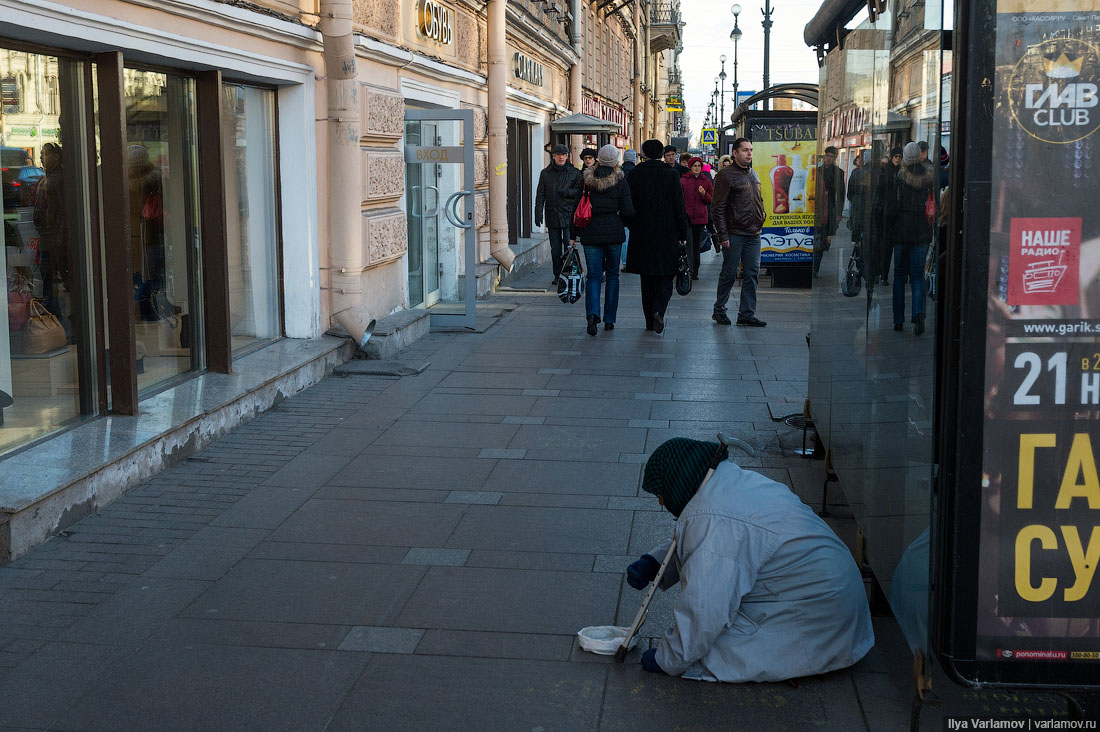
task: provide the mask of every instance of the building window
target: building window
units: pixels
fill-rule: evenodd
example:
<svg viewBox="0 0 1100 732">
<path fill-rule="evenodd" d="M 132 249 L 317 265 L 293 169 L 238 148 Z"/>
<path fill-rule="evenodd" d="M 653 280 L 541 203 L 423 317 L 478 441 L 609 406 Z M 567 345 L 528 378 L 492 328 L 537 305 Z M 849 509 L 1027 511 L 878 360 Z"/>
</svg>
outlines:
<svg viewBox="0 0 1100 732">
<path fill-rule="evenodd" d="M 278 218 L 276 199 L 276 176 L 274 91 L 227 83 L 223 88 L 223 115 L 224 180 L 226 193 L 226 227 L 230 320 L 233 352 L 238 353 L 264 341 L 279 337 L 281 333 L 279 297 Z"/>
<path fill-rule="evenodd" d="M 126 68 L 124 72 L 131 251 L 135 306 L 137 366 L 139 395 L 183 373 L 203 368 L 201 272 L 201 247 L 197 169 L 197 127 L 195 113 L 195 87 L 193 79 L 169 73 Z"/>
<path fill-rule="evenodd" d="M 0 84 L 4 98 L 0 113 L 0 130 L 4 131 L 2 150 L 3 224 L 0 236 L 0 267 L 5 273 L 7 292 L 0 304 L 0 321 L 7 328 L 0 340 L 0 453 L 6 452 L 96 412 L 99 403 L 89 257 L 87 142 L 85 138 L 87 95 L 83 86 L 83 64 L 50 56 L 0 49 Z M 41 109 L 26 103 L 28 97 L 40 99 Z"/>
</svg>

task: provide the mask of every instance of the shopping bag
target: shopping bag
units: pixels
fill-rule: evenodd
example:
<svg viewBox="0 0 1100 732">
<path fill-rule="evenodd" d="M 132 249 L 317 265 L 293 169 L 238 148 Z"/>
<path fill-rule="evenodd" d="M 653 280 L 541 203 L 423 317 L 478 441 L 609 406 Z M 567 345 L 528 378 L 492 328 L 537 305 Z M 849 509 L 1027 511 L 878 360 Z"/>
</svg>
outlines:
<svg viewBox="0 0 1100 732">
<path fill-rule="evenodd" d="M 929 192 L 926 201 L 924 211 L 927 223 L 930 225 L 934 225 L 936 218 L 936 202 L 931 192 Z"/>
<path fill-rule="evenodd" d="M 846 268 L 844 279 L 841 285 L 842 294 L 847 297 L 853 297 L 859 294 L 862 284 L 861 257 L 860 248 L 854 247 Z"/>
<path fill-rule="evenodd" d="M 572 304 L 582 297 L 583 291 L 584 270 L 581 264 L 579 254 L 575 245 L 571 245 L 567 249 L 564 259 L 561 273 L 558 279 L 557 291 L 560 299 L 563 303 Z"/>
<path fill-rule="evenodd" d="M 688 295 L 692 288 L 692 271 L 690 261 L 690 255 L 688 254 L 686 242 L 680 242 L 678 245 L 678 257 L 677 272 L 675 280 L 676 292 L 682 296 Z"/>
</svg>

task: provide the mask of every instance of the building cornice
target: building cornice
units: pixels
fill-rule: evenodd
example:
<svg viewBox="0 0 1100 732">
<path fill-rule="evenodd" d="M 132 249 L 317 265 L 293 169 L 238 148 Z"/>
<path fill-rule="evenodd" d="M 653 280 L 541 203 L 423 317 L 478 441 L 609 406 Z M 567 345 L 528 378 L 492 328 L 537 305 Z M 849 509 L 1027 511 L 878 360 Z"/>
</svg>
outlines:
<svg viewBox="0 0 1100 732">
<path fill-rule="evenodd" d="M 539 49 L 561 62 L 564 67 L 568 68 L 579 60 L 579 56 L 575 52 L 571 45 L 554 36 L 547 34 L 545 28 L 528 14 L 511 4 L 507 4 L 507 18 L 512 29 L 521 31 L 530 40 L 536 41 Z"/>
<path fill-rule="evenodd" d="M 181 17 L 192 19 L 211 25 L 301 47 L 320 47 L 321 35 L 319 31 L 306 25 L 293 22 L 246 8 L 208 0 L 126 0 L 127 3 L 150 8 Z"/>
</svg>

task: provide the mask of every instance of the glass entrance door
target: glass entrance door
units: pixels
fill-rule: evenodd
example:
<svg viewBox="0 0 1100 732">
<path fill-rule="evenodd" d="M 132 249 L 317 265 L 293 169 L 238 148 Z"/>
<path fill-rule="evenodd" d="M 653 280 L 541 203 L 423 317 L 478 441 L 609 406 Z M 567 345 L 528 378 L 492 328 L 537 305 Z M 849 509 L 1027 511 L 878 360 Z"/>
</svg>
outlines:
<svg viewBox="0 0 1100 732">
<path fill-rule="evenodd" d="M 409 230 L 408 269 L 410 306 L 430 308 L 432 324 L 473 327 L 475 322 L 476 288 L 476 253 L 474 224 L 472 110 L 407 110 L 405 115 L 406 209 Z"/>
</svg>

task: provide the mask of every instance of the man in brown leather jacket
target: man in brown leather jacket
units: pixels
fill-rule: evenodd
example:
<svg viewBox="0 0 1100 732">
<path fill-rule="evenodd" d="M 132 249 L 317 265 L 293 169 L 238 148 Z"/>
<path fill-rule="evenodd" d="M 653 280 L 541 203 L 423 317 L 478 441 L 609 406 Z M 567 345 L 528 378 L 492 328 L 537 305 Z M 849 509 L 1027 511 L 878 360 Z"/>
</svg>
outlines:
<svg viewBox="0 0 1100 732">
<path fill-rule="evenodd" d="M 759 177 L 752 167 L 752 142 L 743 136 L 733 142 L 732 164 L 721 170 L 715 178 L 711 217 L 717 232 L 717 247 L 723 254 L 723 264 L 717 287 L 717 299 L 714 305 L 712 319 L 723 326 L 732 324 L 726 313 L 726 304 L 736 279 L 739 264 L 743 266 L 744 274 L 740 298 L 737 325 L 763 327 L 767 323 L 755 317 L 757 286 L 760 266 L 762 225 L 765 217 Z"/>
</svg>

